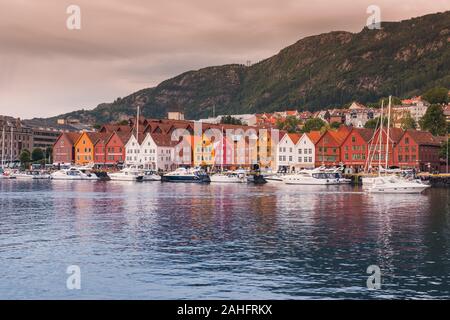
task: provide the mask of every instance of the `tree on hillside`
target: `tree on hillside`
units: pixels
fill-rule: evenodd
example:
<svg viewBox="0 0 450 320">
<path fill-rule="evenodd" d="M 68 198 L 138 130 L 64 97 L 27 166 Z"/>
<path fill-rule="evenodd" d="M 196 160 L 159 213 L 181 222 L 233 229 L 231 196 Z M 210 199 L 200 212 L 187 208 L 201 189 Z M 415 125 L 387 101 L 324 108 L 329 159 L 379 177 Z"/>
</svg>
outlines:
<svg viewBox="0 0 450 320">
<path fill-rule="evenodd" d="M 220 124 L 221 123 L 222 124 L 239 125 L 244 125 L 244 122 L 243 124 L 242 120 L 235 118 L 230 115 L 227 115 L 223 117 L 222 116 Z"/>
<path fill-rule="evenodd" d="M 341 125 L 341 123 L 337 122 L 333 122 L 330 124 L 330 128 L 333 129 L 339 129 L 339 128 Z"/>
<path fill-rule="evenodd" d="M 279 130 L 284 130 L 288 132 L 289 133 L 295 133 L 300 131 L 299 127 L 301 123 L 301 120 L 293 116 L 289 116 L 285 118 L 287 119 L 281 120 L 283 119 L 278 119 L 276 125 Z"/>
<path fill-rule="evenodd" d="M 35 162 L 39 161 L 43 159 L 44 159 L 44 153 L 42 149 L 40 148 L 36 148 L 34 149 L 33 150 L 31 156 L 32 161 Z"/>
<path fill-rule="evenodd" d="M 429 90 L 425 93 L 423 94 L 422 98 L 431 104 L 443 104 L 449 102 L 449 97 L 448 95 L 449 91 L 447 88 L 441 87 L 437 87 Z"/>
<path fill-rule="evenodd" d="M 119 122 L 118 121 L 117 125 L 124 126 L 129 124 L 129 120 L 123 120 Z"/>
<path fill-rule="evenodd" d="M 380 117 L 376 117 L 378 118 L 371 119 L 367 121 L 364 127 L 367 129 L 378 129 L 378 128 L 380 125 Z M 387 127 L 388 123 L 388 119 L 387 117 L 383 117 L 383 126 Z"/>
<path fill-rule="evenodd" d="M 25 149 L 23 149 L 19 157 L 19 159 L 23 168 L 27 168 L 28 167 L 30 162 L 31 162 L 31 156 L 29 150 Z"/>
<path fill-rule="evenodd" d="M 417 128 L 417 124 L 415 120 L 413 119 L 409 113 L 401 120 L 401 127 L 403 130 L 407 130 L 411 129 L 415 130 Z"/>
<path fill-rule="evenodd" d="M 434 135 L 445 135 L 447 132 L 447 127 L 446 118 L 442 106 L 438 104 L 434 104 L 428 107 L 427 111 L 420 121 L 420 125 L 422 129 L 428 131 Z"/>
<path fill-rule="evenodd" d="M 302 131 L 305 133 L 307 133 L 313 131 L 318 131 L 322 129 L 322 128 L 326 126 L 326 124 L 322 119 L 318 118 L 314 118 L 306 121 L 305 123 Z"/>
</svg>

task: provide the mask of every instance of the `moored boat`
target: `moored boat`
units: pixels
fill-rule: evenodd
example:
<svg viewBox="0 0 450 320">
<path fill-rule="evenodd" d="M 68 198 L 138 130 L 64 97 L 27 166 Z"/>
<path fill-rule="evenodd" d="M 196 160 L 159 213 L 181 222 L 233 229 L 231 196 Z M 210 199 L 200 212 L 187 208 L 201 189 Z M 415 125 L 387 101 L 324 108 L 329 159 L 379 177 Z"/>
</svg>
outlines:
<svg viewBox="0 0 450 320">
<path fill-rule="evenodd" d="M 430 188 L 430 185 L 427 185 L 418 180 L 412 180 L 410 181 L 405 179 L 392 176 L 384 176 L 382 177 L 378 177 L 374 179 L 373 183 L 368 190 L 369 192 L 373 193 L 396 194 L 419 194 L 426 190 L 426 189 Z"/>
<path fill-rule="evenodd" d="M 157 172 L 149 170 L 145 171 L 144 170 L 142 174 L 143 176 L 143 181 L 161 181 L 161 177 Z"/>
<path fill-rule="evenodd" d="M 211 182 L 216 183 L 246 183 L 247 181 L 247 176 L 245 171 L 243 170 L 236 170 L 238 171 L 233 171 L 220 173 L 212 175 L 210 177 Z"/>
<path fill-rule="evenodd" d="M 162 182 L 176 182 L 199 183 L 208 183 L 212 181 L 209 176 L 206 172 L 198 168 L 192 169 L 183 168 L 179 168 L 174 171 L 164 175 L 162 178 Z"/>
<path fill-rule="evenodd" d="M 143 173 L 136 169 L 137 168 L 127 167 L 118 172 L 110 173 L 108 174 L 109 178 L 113 181 L 135 181 L 139 182 L 143 181 L 144 177 Z"/>
<path fill-rule="evenodd" d="M 93 173 L 83 173 L 80 169 L 75 167 L 72 167 L 68 169 L 63 169 L 55 172 L 51 174 L 51 179 L 56 180 L 98 180 L 98 177 Z"/>
</svg>

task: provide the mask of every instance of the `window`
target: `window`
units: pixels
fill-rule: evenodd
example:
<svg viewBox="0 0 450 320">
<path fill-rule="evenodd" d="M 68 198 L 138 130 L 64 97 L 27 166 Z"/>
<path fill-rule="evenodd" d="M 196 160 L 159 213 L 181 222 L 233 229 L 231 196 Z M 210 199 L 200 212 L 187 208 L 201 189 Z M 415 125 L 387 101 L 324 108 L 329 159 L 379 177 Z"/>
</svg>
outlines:
<svg viewBox="0 0 450 320">
<path fill-rule="evenodd" d="M 356 141 L 356 137 L 354 136 L 352 136 L 352 143 L 355 143 Z"/>
<path fill-rule="evenodd" d="M 298 152 L 300 154 L 302 154 L 302 149 L 299 149 Z"/>
</svg>

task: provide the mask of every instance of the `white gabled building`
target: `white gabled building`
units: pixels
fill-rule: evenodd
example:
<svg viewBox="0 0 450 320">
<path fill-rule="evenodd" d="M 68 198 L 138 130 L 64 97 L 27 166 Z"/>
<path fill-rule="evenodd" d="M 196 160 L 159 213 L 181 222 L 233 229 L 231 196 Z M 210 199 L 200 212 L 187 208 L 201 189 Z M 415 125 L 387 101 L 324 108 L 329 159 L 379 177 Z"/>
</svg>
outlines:
<svg viewBox="0 0 450 320">
<path fill-rule="evenodd" d="M 141 166 L 147 169 L 155 170 L 168 171 L 175 169 L 175 153 L 174 149 L 176 143 L 172 141 L 168 135 L 160 134 L 157 133 L 153 134 L 148 133 L 144 136 L 139 138 L 139 143 L 134 135 L 131 136 L 125 147 L 126 151 L 125 162 L 126 165 L 136 165 Z"/>
<path fill-rule="evenodd" d="M 304 133 L 298 141 L 296 145 L 297 155 L 297 163 L 298 167 L 307 169 L 311 169 L 315 167 L 315 145 L 308 134 Z"/>
<path fill-rule="evenodd" d="M 295 171 L 298 167 L 297 159 L 298 161 L 297 154 L 297 148 L 296 146 L 301 136 L 300 134 L 285 134 L 280 140 L 278 144 L 277 153 L 277 165 L 278 171 L 289 172 Z"/>
<path fill-rule="evenodd" d="M 321 135 L 317 130 L 311 133 L 299 134 L 284 134 L 279 141 L 277 149 L 276 164 L 277 171 L 286 172 L 297 172 L 302 169 L 313 169 L 315 166 L 315 152 L 315 143 Z"/>
<path fill-rule="evenodd" d="M 128 141 L 125 145 L 125 165 L 140 165 L 142 164 L 141 155 L 141 147 L 134 134 L 132 134 Z"/>
</svg>

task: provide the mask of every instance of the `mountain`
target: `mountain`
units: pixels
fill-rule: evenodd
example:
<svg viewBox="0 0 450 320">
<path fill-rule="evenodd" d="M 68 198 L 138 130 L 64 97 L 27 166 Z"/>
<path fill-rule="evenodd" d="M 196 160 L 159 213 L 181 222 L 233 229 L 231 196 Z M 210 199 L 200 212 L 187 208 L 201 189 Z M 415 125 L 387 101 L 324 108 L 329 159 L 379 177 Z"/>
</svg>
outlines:
<svg viewBox="0 0 450 320">
<path fill-rule="evenodd" d="M 428 15 L 399 22 L 383 22 L 381 30 L 371 30 L 364 28 L 360 33 L 333 32 L 305 38 L 284 49 L 274 56 L 252 66 L 230 65 L 210 67 L 195 71 L 190 71 L 163 82 L 156 87 L 144 89 L 111 103 L 104 103 L 92 110 L 77 111 L 49 119 L 69 117 L 89 123 L 100 123 L 123 120 L 135 114 L 137 105 L 141 105 L 142 114 L 147 117 L 165 117 L 168 111 L 184 111 L 187 118 L 195 119 L 212 116 L 214 107 L 217 114 L 249 113 L 289 109 L 308 110 L 312 111 L 333 106 L 342 106 L 355 100 L 365 103 L 375 101 L 390 94 L 401 97 L 413 96 L 435 86 L 450 87 L 450 11 Z"/>
</svg>

